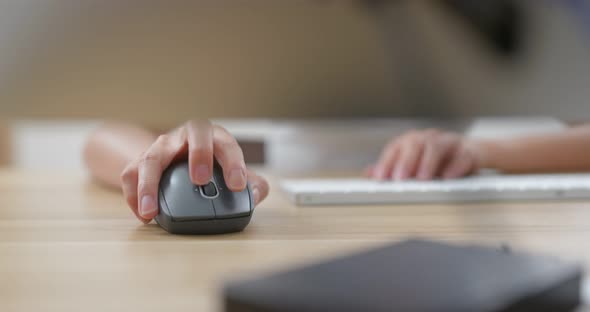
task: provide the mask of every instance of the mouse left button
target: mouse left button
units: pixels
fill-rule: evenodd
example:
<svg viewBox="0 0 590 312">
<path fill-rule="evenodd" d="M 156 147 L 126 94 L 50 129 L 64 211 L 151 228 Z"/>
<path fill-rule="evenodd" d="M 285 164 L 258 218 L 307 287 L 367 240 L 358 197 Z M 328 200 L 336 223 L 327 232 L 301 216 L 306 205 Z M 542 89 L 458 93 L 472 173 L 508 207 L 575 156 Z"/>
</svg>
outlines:
<svg viewBox="0 0 590 312">
<path fill-rule="evenodd" d="M 177 221 L 186 221 L 211 219 L 215 218 L 215 211 L 211 200 L 202 197 L 199 192 L 195 192 L 194 187 L 189 177 L 187 164 L 180 164 L 171 168 L 164 173 L 160 182 L 160 187 L 163 199 L 166 202 L 171 218 Z"/>
</svg>

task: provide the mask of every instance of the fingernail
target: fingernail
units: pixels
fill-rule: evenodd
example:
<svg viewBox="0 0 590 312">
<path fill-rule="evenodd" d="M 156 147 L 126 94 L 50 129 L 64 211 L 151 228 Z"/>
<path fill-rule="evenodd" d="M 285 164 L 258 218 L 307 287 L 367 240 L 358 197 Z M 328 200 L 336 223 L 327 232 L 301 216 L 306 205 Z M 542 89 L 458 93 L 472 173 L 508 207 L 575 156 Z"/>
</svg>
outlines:
<svg viewBox="0 0 590 312">
<path fill-rule="evenodd" d="M 245 187 L 246 183 L 246 177 L 243 169 L 234 169 L 230 171 L 229 180 L 229 185 L 230 185 L 234 188 L 238 189 L 242 189 Z"/>
<path fill-rule="evenodd" d="M 386 174 L 384 169 L 381 167 L 377 167 L 376 169 L 375 167 L 373 174 L 373 178 L 380 180 L 386 179 L 385 178 Z"/>
<path fill-rule="evenodd" d="M 426 171 L 422 170 L 420 171 L 419 172 L 416 177 L 417 177 L 417 179 L 421 180 L 425 180 L 429 179 L 428 175 L 427 175 Z"/>
<path fill-rule="evenodd" d="M 142 217 L 146 218 L 150 218 L 157 210 L 157 208 L 155 200 L 154 200 L 153 196 L 149 195 L 146 195 L 142 197 L 140 209 L 140 213 Z"/>
<path fill-rule="evenodd" d="M 451 171 L 452 172 L 445 172 L 442 177 L 442 178 L 447 180 L 449 179 L 453 179 L 457 177 L 456 173 L 455 173 Z"/>
<path fill-rule="evenodd" d="M 254 203 L 259 203 L 260 199 L 260 192 L 257 187 L 253 188 L 252 193 L 254 201 Z"/>
<path fill-rule="evenodd" d="M 397 181 L 405 179 L 406 174 L 405 173 L 405 168 L 401 167 L 397 167 L 395 170 L 393 175 L 393 179 Z"/>
<path fill-rule="evenodd" d="M 204 182 L 210 178 L 210 171 L 208 166 L 206 165 L 201 164 L 196 167 L 195 175 L 197 180 L 200 181 Z"/>
</svg>

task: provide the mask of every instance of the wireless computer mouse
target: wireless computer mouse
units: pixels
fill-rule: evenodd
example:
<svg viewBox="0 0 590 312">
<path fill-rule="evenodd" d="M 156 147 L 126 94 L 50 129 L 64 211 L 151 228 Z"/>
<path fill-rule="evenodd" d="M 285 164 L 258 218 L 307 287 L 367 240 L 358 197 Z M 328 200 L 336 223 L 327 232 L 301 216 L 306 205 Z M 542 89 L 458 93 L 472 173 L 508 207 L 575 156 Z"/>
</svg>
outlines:
<svg viewBox="0 0 590 312">
<path fill-rule="evenodd" d="M 155 218 L 156 222 L 168 232 L 176 234 L 221 234 L 241 231 L 249 224 L 254 208 L 253 198 L 249 184 L 243 192 L 233 192 L 227 188 L 221 168 L 218 164 L 214 164 L 213 176 L 207 185 L 200 186 L 192 184 L 189 174 L 189 167 L 187 162 L 178 162 L 167 168 L 162 175 L 159 186 L 159 213 Z"/>
</svg>

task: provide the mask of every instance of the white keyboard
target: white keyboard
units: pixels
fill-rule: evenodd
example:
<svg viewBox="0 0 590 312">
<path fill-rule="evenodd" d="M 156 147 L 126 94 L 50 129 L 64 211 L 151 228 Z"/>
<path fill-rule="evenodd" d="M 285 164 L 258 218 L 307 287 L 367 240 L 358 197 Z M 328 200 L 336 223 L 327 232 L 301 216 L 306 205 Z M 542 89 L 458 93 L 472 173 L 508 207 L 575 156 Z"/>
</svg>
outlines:
<svg viewBox="0 0 590 312">
<path fill-rule="evenodd" d="M 300 205 L 367 204 L 426 203 L 465 202 L 484 201 L 574 199 L 590 199 L 590 174 L 552 174 L 548 175 L 483 175 L 454 180 L 388 182 L 381 182 L 363 179 L 286 179 L 281 182 L 281 187 L 295 204 Z"/>
</svg>

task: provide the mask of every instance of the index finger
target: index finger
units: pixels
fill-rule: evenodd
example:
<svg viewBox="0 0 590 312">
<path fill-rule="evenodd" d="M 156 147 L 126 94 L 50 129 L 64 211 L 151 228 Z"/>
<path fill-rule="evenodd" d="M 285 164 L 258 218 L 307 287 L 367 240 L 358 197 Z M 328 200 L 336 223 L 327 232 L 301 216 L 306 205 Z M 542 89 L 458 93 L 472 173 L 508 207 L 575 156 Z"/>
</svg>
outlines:
<svg viewBox="0 0 590 312">
<path fill-rule="evenodd" d="M 213 129 L 211 123 L 207 120 L 189 122 L 186 127 L 187 134 L 189 171 L 192 182 L 197 185 L 204 185 L 208 183 L 211 177 L 213 169 Z"/>
</svg>

